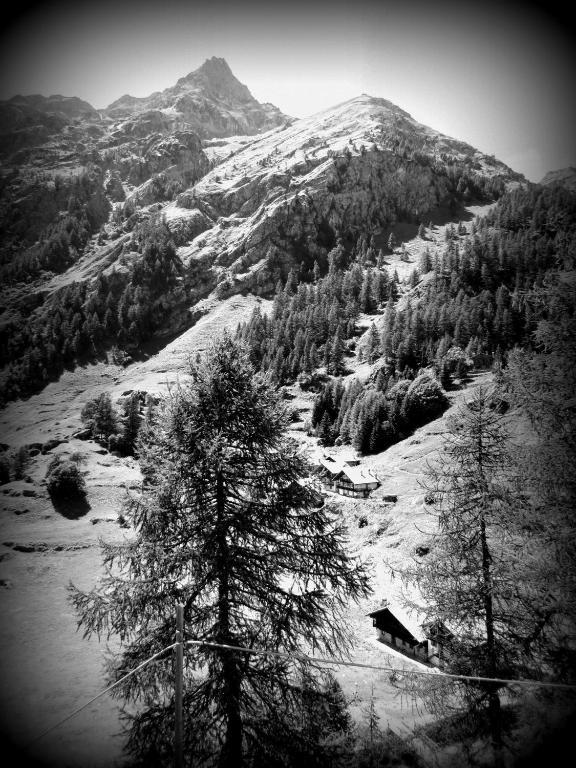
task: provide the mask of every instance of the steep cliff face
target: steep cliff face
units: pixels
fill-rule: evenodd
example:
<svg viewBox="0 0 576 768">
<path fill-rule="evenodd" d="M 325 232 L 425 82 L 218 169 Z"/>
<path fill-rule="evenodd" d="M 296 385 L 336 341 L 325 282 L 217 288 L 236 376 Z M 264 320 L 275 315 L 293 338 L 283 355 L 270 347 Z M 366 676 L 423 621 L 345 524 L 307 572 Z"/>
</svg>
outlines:
<svg viewBox="0 0 576 768">
<path fill-rule="evenodd" d="M 151 136 L 144 147 L 130 143 L 125 144 L 121 149 L 104 154 L 105 161 L 108 166 L 116 171 L 121 179 L 129 185 L 138 187 L 154 176 L 163 173 L 174 179 L 178 179 L 184 187 L 193 183 L 203 176 L 209 169 L 209 162 L 202 148 L 201 141 L 193 131 L 175 131 L 167 135 Z M 149 204 L 153 199 L 144 202 L 141 190 L 136 189 L 132 194 L 133 199 L 143 205 Z"/>
</svg>

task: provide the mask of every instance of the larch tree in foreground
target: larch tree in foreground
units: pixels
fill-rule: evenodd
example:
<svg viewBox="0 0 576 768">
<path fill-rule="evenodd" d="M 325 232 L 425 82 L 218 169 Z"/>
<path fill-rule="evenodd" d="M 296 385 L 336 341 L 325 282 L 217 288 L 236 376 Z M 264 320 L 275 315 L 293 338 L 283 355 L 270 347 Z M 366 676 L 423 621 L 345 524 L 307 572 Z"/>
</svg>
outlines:
<svg viewBox="0 0 576 768">
<path fill-rule="evenodd" d="M 296 653 L 313 643 L 315 650 L 330 654 L 342 651 L 348 645 L 343 613 L 349 602 L 368 595 L 367 568 L 345 551 L 345 531 L 303 480 L 309 470 L 295 443 L 286 436 L 288 420 L 278 395 L 265 380 L 254 373 L 244 348 L 225 334 L 198 363 L 190 365 L 190 380 L 169 394 L 150 423 L 143 427 L 138 450 L 143 479 L 142 491 L 128 502 L 125 514 L 134 532 L 123 544 L 102 544 L 105 574 L 93 591 L 86 593 L 71 586 L 71 597 L 86 635 L 118 635 L 122 649 L 110 658 L 107 677 L 113 682 L 174 640 L 176 605 L 184 604 L 185 638 Z M 294 753 L 304 754 L 319 747 L 305 743 L 307 730 L 302 725 L 302 679 L 322 693 L 321 676 L 302 669 L 302 662 L 205 647 L 186 649 L 184 701 L 186 764 L 238 767 L 244 764 L 289 765 Z M 127 750 L 147 764 L 162 765 L 172 760 L 174 676 L 169 658 L 147 666 L 114 691 L 132 705 Z"/>
<path fill-rule="evenodd" d="M 576 651 L 573 640 L 576 636 L 576 394 L 576 281 L 573 272 L 549 272 L 541 285 L 526 297 L 536 320 L 532 349 L 515 349 L 510 353 L 507 366 L 503 373 L 503 384 L 512 404 L 527 418 L 532 432 L 519 448 L 518 461 L 526 503 L 523 510 L 525 527 L 533 531 L 533 537 L 537 545 L 526 552 L 525 557 L 531 572 L 536 574 L 545 588 L 546 599 L 540 601 L 539 631 L 534 640 L 542 643 L 547 667 L 559 680 L 576 682 Z"/>
<path fill-rule="evenodd" d="M 422 600 L 409 603 L 423 614 L 424 622 L 449 629 L 452 639 L 445 638 L 448 671 L 460 674 L 487 677 L 509 677 L 526 662 L 519 639 L 522 634 L 529 631 L 530 613 L 525 604 L 528 594 L 522 594 L 518 583 L 519 543 L 514 528 L 511 500 L 513 481 L 509 474 L 508 435 L 502 416 L 494 410 L 489 392 L 480 388 L 471 401 L 463 405 L 454 419 L 437 463 L 430 466 L 426 487 L 434 502 L 437 529 L 430 541 L 430 553 L 402 574 L 406 582 L 418 590 Z M 502 764 L 503 733 L 500 686 L 495 683 L 448 683 L 430 679 L 425 685 L 425 696 L 439 715 L 466 711 L 468 720 L 482 721 L 482 712 L 486 714 L 496 765 Z"/>
</svg>

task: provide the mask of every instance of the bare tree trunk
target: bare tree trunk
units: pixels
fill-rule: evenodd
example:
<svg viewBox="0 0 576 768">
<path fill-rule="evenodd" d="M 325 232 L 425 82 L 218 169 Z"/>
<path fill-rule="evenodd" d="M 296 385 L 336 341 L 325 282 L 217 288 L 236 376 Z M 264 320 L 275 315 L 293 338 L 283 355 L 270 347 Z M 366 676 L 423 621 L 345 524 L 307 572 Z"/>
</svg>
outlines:
<svg viewBox="0 0 576 768">
<path fill-rule="evenodd" d="M 487 642 L 487 652 L 489 665 L 488 672 L 490 676 L 497 676 L 497 658 L 494 632 L 493 595 L 491 571 L 491 558 L 486 535 L 486 526 L 483 513 L 480 522 L 480 533 L 482 552 L 482 565 L 484 588 L 485 625 Z M 502 716 L 500 699 L 497 687 L 493 684 L 489 684 L 488 693 L 488 712 L 493 750 L 495 768 L 500 768 L 503 764 Z"/>
<path fill-rule="evenodd" d="M 242 746 L 243 733 L 240 706 L 241 674 L 232 651 L 222 651 L 222 667 L 224 682 L 224 702 L 226 722 L 226 729 L 223 746 L 219 759 L 219 768 L 241 768 L 243 763 Z M 217 641 L 224 644 L 233 644 L 233 638 L 230 631 L 230 602 L 228 574 L 229 554 L 224 515 L 225 494 L 222 472 L 217 471 L 216 486 L 219 568 L 218 605 L 218 628 Z"/>
</svg>

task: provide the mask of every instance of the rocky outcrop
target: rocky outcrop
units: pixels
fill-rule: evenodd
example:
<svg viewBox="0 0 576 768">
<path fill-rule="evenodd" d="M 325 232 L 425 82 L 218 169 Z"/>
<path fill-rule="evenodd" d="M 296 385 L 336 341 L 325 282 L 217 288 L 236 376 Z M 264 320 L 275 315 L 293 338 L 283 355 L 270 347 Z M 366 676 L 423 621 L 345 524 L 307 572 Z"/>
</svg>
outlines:
<svg viewBox="0 0 576 768">
<path fill-rule="evenodd" d="M 166 217 L 166 222 L 172 234 L 176 246 L 182 246 L 188 243 L 204 232 L 212 227 L 213 222 L 207 215 L 197 208 L 189 209 L 184 208 L 180 209 L 176 207 L 169 212 L 171 215 Z"/>
<path fill-rule="evenodd" d="M 146 172 L 151 175 L 160 173 L 176 165 L 183 182 L 187 184 L 193 183 L 203 176 L 209 169 L 209 164 L 198 136 L 191 131 L 177 131 L 169 136 L 152 141 L 143 153 L 143 162 Z"/>
<path fill-rule="evenodd" d="M 128 182 L 141 184 L 128 198 L 138 205 L 148 205 L 155 202 L 171 200 L 177 192 L 201 178 L 209 169 L 209 162 L 203 150 L 199 137 L 191 131 L 186 132 L 177 132 L 166 137 L 159 137 L 149 142 L 145 150 L 137 162 L 124 167 L 124 172 L 128 171 Z"/>
<path fill-rule="evenodd" d="M 112 144 L 121 144 L 134 139 L 141 139 L 160 134 L 167 134 L 174 129 L 175 119 L 171 116 L 169 116 L 158 110 L 149 110 L 119 123 L 116 126 L 110 133 L 110 138 L 109 142 Z"/>
<path fill-rule="evenodd" d="M 121 202 L 125 200 L 126 196 L 119 174 L 115 171 L 108 171 L 105 176 L 104 185 L 105 192 L 112 201 L 117 202 Z"/>
</svg>

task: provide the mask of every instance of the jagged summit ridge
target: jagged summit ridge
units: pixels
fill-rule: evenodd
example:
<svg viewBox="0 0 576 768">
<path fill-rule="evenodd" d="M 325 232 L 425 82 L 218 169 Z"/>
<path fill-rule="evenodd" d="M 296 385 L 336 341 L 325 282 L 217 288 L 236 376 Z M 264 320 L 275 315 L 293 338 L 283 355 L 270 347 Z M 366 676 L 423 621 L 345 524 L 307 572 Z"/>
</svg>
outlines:
<svg viewBox="0 0 576 768">
<path fill-rule="evenodd" d="M 198 69 L 179 79 L 175 85 L 146 97 L 136 97 L 125 95 L 108 106 L 104 113 L 111 118 L 129 118 L 147 111 L 158 110 L 183 121 L 203 137 L 226 136 L 237 134 L 255 134 L 286 123 L 290 119 L 272 104 L 260 104 L 252 95 L 247 87 L 236 78 L 225 59 L 213 57 L 204 62 Z"/>
<path fill-rule="evenodd" d="M 196 87 L 218 98 L 235 98 L 242 102 L 250 102 L 254 99 L 247 86 L 243 84 L 235 77 L 226 60 L 222 58 L 212 57 L 204 62 L 200 68 L 179 79 L 174 89 L 168 90 L 184 89 Z"/>
</svg>

